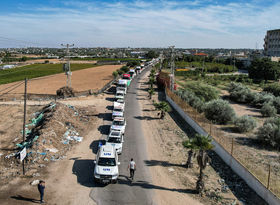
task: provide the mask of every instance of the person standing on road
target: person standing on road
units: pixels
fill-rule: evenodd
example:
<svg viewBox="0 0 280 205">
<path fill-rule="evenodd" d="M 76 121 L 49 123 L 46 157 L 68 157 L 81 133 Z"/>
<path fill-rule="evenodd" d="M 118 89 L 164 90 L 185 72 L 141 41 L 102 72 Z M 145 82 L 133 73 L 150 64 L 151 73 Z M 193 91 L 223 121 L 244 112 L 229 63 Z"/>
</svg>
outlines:
<svg viewBox="0 0 280 205">
<path fill-rule="evenodd" d="M 134 173 L 136 169 L 136 164 L 133 160 L 133 158 L 131 158 L 131 160 L 128 166 L 128 168 L 130 171 L 130 177 L 133 181 L 134 175 Z"/>
<path fill-rule="evenodd" d="M 40 181 L 38 185 L 38 190 L 40 194 L 40 203 L 45 203 L 45 201 L 43 199 L 44 196 L 45 182 L 41 180 Z"/>
</svg>

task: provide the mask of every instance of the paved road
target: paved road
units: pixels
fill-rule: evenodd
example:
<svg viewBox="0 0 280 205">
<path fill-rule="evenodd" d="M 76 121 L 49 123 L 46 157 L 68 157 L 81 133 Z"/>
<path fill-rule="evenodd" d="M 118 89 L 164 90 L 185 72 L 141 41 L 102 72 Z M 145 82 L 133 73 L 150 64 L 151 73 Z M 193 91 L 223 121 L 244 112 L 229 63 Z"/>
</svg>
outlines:
<svg viewBox="0 0 280 205">
<path fill-rule="evenodd" d="M 152 184 L 150 184 L 151 178 L 147 167 L 143 161 L 147 159 L 146 146 L 141 125 L 141 112 L 138 100 L 144 97 L 137 94 L 139 86 L 138 81 L 149 69 L 146 69 L 132 81 L 126 96 L 125 118 L 127 121 L 127 126 L 124 141 L 125 139 L 123 152 L 119 159 L 121 163 L 120 167 L 120 176 L 118 184 L 112 184 L 105 186 L 100 186 L 96 185 L 91 191 L 90 196 L 98 205 L 131 204 L 156 204 L 153 200 L 154 193 Z M 133 158 L 137 165 L 137 169 L 135 173 L 135 177 L 133 182 L 128 179 L 129 173 L 127 169 L 128 164 L 131 157 Z M 111 111 L 108 112 L 103 114 L 104 120 L 104 125 L 100 130 L 105 136 L 109 130 Z M 112 97 L 106 100 L 113 100 L 113 94 Z"/>
</svg>

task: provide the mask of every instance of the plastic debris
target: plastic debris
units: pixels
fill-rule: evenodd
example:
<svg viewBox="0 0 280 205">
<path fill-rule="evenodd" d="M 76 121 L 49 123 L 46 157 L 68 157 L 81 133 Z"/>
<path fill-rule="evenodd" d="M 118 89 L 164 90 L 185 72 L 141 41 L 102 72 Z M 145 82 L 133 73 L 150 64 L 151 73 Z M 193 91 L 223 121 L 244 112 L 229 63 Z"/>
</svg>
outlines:
<svg viewBox="0 0 280 205">
<path fill-rule="evenodd" d="M 32 180 L 34 181 L 30 182 L 30 185 L 34 186 L 39 184 L 40 181 L 38 180 Z"/>
<path fill-rule="evenodd" d="M 49 151 L 55 153 L 59 151 L 55 148 L 47 148 L 44 150 Z"/>
<path fill-rule="evenodd" d="M 172 168 L 168 168 L 169 173 L 170 172 L 174 172 L 175 170 Z"/>
</svg>

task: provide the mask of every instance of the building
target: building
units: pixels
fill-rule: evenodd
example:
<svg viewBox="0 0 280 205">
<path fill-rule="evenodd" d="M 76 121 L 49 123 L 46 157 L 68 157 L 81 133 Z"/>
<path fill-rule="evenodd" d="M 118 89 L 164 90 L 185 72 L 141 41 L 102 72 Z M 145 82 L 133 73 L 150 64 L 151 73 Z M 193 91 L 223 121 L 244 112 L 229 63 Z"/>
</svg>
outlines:
<svg viewBox="0 0 280 205">
<path fill-rule="evenodd" d="M 264 54 L 267 56 L 271 56 L 280 57 L 280 29 L 275 29 L 277 30 L 268 30 L 266 35 L 264 39 Z"/>
</svg>

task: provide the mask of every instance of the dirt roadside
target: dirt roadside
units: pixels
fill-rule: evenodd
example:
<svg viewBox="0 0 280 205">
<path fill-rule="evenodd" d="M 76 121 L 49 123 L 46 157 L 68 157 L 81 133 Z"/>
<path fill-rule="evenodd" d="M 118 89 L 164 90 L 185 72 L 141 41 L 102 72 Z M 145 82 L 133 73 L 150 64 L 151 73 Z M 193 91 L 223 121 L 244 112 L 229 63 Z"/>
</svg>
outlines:
<svg viewBox="0 0 280 205">
<path fill-rule="evenodd" d="M 182 153 L 182 150 L 175 150 L 174 143 L 179 143 L 178 140 L 171 140 L 175 137 L 170 135 L 170 129 L 172 125 L 163 124 L 162 120 L 158 120 L 157 114 L 154 110 L 151 100 L 148 100 L 146 88 L 148 87 L 147 83 L 149 74 L 148 72 L 140 82 L 140 87 L 138 93 L 138 97 L 141 96 L 140 105 L 142 109 L 142 116 L 144 120 L 142 122 L 142 126 L 144 130 L 146 140 L 149 159 L 145 162 L 149 167 L 151 172 L 153 184 L 157 186 L 164 187 L 164 189 L 155 189 L 156 195 L 157 204 L 166 205 L 172 204 L 173 205 L 190 204 L 194 205 L 203 204 L 198 200 L 192 197 L 191 198 L 191 194 L 185 194 L 189 191 L 192 192 L 191 190 L 187 190 L 185 185 L 179 181 L 176 177 L 176 173 L 175 171 L 177 163 L 180 166 L 181 163 L 180 158 L 174 160 L 170 160 L 171 152 L 174 151 L 176 155 Z M 179 134 L 183 134 L 182 132 Z"/>
<path fill-rule="evenodd" d="M 196 159 L 193 159 L 194 167 L 186 170 L 185 165 L 187 157 L 187 150 L 182 146 L 182 142 L 188 138 L 188 136 L 193 136 L 194 132 L 190 128 L 185 126 L 181 119 L 173 112 L 166 116 L 164 120 L 158 119 L 158 111 L 155 111 L 152 101 L 147 98 L 148 78 L 141 80 L 141 83 L 138 96 L 141 96 L 140 104 L 141 104 L 143 113 L 142 117 L 143 121 L 142 125 L 145 132 L 150 160 L 146 162 L 150 167 L 151 173 L 153 178 L 153 182 L 167 188 L 163 190 L 156 190 L 158 200 L 160 204 L 220 204 L 265 204 L 245 183 L 223 163 L 219 157 L 213 152 L 208 153 L 212 160 L 211 165 L 204 170 L 206 191 L 203 197 L 198 196 L 195 192 L 195 186 L 199 171 Z M 157 91 L 153 98 L 153 100 L 158 101 Z"/>
<path fill-rule="evenodd" d="M 85 136 L 83 141 L 73 147 L 65 156 L 65 158 L 56 162 L 49 163 L 45 170 L 42 170 L 39 177 L 27 178 L 18 177 L 12 180 L 7 185 L 0 187 L 0 198 L 1 204 L 28 204 L 37 203 L 39 198 L 37 187 L 29 185 L 30 182 L 36 179 L 43 179 L 46 183 L 45 201 L 46 200 L 48 204 L 56 205 L 65 204 L 95 204 L 93 200 L 88 196 L 93 186 L 93 173 L 93 159 L 95 159 L 91 146 L 92 142 L 100 138 L 100 134 L 97 127 L 103 123 L 102 119 L 98 118 L 98 113 L 97 115 L 96 120 L 93 126 L 89 128 L 89 133 Z M 95 104 L 97 112 L 105 112 L 106 107 L 110 102 L 104 100 L 107 95 L 100 95 L 96 97 L 96 96 L 87 97 L 87 100 L 75 101 L 73 104 L 86 107 Z M 69 104 L 71 104 L 70 100 Z"/>
</svg>

